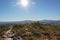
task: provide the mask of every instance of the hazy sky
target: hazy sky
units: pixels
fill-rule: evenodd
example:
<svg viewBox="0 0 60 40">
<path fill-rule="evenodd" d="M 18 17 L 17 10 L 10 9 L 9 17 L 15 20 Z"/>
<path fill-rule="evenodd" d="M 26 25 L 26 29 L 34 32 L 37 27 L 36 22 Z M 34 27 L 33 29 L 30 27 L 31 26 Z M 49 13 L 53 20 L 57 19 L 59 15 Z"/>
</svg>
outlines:
<svg viewBox="0 0 60 40">
<path fill-rule="evenodd" d="M 16 21 L 29 20 L 41 20 L 45 19 L 52 20 L 60 20 L 60 0 L 24 0 L 26 1 L 22 0 L 24 1 L 20 0 L 0 0 L 0 21 Z M 22 2 L 21 3 L 21 1 L 22 1 Z"/>
</svg>

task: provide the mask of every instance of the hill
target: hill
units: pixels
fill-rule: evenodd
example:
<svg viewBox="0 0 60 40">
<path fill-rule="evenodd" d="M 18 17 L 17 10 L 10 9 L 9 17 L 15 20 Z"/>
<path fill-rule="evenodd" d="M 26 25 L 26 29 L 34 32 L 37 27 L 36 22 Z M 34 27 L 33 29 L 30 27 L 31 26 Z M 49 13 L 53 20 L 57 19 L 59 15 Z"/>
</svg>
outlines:
<svg viewBox="0 0 60 40">
<path fill-rule="evenodd" d="M 8 25 L 0 25 L 0 36 L 4 35 L 4 33 L 10 29 L 11 28 L 12 28 L 11 31 L 12 32 L 16 35 L 14 36 L 20 36 L 25 40 L 31 40 L 29 39 L 36 40 L 45 40 L 46 37 L 48 40 L 60 40 L 60 35 L 59 37 L 60 33 L 60 25 L 47 24 L 41 23 L 38 21 L 39 22 L 34 22 L 22 24 L 12 24 L 12 26 Z M 13 29 L 12 27 L 13 25 Z M 9 26 L 10 26 L 10 27 L 9 28 Z"/>
</svg>

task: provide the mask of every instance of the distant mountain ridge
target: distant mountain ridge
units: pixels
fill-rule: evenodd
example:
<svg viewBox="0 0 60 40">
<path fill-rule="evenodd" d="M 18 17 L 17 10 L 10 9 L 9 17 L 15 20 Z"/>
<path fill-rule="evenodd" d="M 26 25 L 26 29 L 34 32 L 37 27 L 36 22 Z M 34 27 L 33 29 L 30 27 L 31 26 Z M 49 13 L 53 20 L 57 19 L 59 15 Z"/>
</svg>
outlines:
<svg viewBox="0 0 60 40">
<path fill-rule="evenodd" d="M 10 22 L 0 22 L 0 24 L 20 24 L 31 23 L 35 21 L 29 20 L 25 20 L 23 21 L 16 21 L 12 22 L 14 21 Z M 39 22 L 41 23 L 52 24 L 60 24 L 60 20 L 40 20 Z"/>
<path fill-rule="evenodd" d="M 23 21 L 17 21 L 5 22 L 0 22 L 0 24 L 20 24 L 31 23 L 33 21 L 29 20 L 25 20 Z"/>
<path fill-rule="evenodd" d="M 42 20 L 39 22 L 50 24 L 60 24 L 60 20 Z"/>
</svg>

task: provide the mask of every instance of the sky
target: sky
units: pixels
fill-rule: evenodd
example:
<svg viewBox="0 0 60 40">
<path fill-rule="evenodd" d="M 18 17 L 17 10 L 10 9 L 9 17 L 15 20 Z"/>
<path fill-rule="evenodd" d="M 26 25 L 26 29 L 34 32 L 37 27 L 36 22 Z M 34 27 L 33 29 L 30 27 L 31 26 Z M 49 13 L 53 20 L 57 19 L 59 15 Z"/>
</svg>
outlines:
<svg viewBox="0 0 60 40">
<path fill-rule="evenodd" d="M 16 21 L 29 20 L 46 20 L 44 19 L 49 20 L 60 20 L 60 0 L 0 0 L 0 21 Z"/>
</svg>

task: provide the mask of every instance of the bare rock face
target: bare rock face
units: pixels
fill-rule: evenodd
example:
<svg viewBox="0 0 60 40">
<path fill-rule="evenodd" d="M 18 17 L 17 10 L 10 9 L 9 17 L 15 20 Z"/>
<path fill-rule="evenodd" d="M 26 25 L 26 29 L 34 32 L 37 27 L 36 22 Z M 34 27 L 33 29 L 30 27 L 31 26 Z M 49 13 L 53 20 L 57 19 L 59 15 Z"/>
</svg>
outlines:
<svg viewBox="0 0 60 40">
<path fill-rule="evenodd" d="M 14 40 L 11 38 L 3 38 L 3 40 Z"/>
<path fill-rule="evenodd" d="M 7 30 L 3 36 L 2 34 L 2 40 L 21 40 L 23 39 L 19 36 L 15 36 L 15 34 L 16 33 L 12 32 L 13 27 L 10 26 L 10 29 L 8 31 Z"/>
<path fill-rule="evenodd" d="M 5 34 L 3 35 L 3 40 L 13 40 L 13 38 L 10 37 L 14 36 L 14 33 L 10 31 L 12 31 L 12 28 L 11 28 L 9 30 L 5 32 Z M 11 27 L 11 26 L 10 26 Z"/>
</svg>

